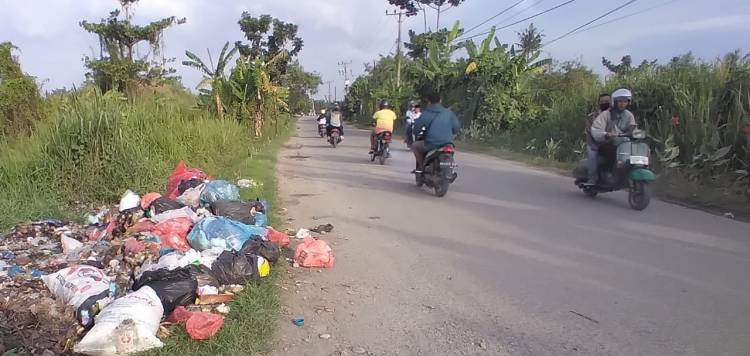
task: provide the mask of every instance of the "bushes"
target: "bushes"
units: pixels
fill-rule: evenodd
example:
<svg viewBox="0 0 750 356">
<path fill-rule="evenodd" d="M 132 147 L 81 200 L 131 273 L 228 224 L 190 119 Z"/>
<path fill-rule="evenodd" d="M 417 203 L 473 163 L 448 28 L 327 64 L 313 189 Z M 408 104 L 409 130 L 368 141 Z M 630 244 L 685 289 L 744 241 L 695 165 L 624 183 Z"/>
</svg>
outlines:
<svg viewBox="0 0 750 356">
<path fill-rule="evenodd" d="M 114 91 L 104 95 L 91 89 L 47 99 L 50 113 L 50 122 L 39 126 L 30 135 L 11 142 L 0 143 L 0 209 L 0 231 L 23 220 L 50 217 L 71 217 L 77 214 L 68 209 L 75 202 L 112 203 L 126 189 L 141 191 L 163 191 L 167 175 L 181 158 L 210 172 L 223 172 L 226 167 L 257 152 L 260 142 L 253 141 L 249 127 L 231 120 L 219 121 L 215 116 L 202 111 L 192 110 L 168 96 L 154 94 L 154 98 L 138 100 L 130 103 Z M 230 180 L 239 177 L 227 176 Z"/>
<path fill-rule="evenodd" d="M 28 132 L 36 121 L 41 117 L 40 106 L 40 100 L 37 86 L 33 78 L 23 73 L 19 64 L 12 54 L 14 47 L 10 42 L 0 43 L 0 139 L 4 136 L 13 137 L 18 134 Z"/>
</svg>

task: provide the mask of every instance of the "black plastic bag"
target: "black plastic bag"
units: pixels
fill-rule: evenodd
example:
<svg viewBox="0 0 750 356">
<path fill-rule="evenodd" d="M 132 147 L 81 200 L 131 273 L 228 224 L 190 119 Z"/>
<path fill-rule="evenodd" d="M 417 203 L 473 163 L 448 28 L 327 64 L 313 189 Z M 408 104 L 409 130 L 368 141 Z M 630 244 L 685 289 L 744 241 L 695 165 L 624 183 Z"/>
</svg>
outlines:
<svg viewBox="0 0 750 356">
<path fill-rule="evenodd" d="M 180 182 L 178 186 L 178 191 L 181 196 L 186 190 L 197 187 L 204 183 L 204 181 L 200 179 L 195 178 Z"/>
<path fill-rule="evenodd" d="M 89 330 L 94 324 L 94 318 L 99 312 L 100 304 L 99 306 L 99 301 L 103 300 L 109 297 L 110 290 L 104 290 L 100 294 L 91 296 L 84 301 L 78 308 L 75 312 L 75 316 L 80 325 L 84 327 L 85 330 Z"/>
<path fill-rule="evenodd" d="M 163 197 L 159 197 L 153 201 L 150 207 L 154 215 L 160 214 L 167 211 L 172 210 L 179 209 L 185 206 L 184 205 L 176 201 Z"/>
<path fill-rule="evenodd" d="M 255 202 L 223 200 L 218 200 L 210 204 L 211 211 L 214 215 L 226 217 L 239 222 L 249 225 L 255 225 L 255 220 L 251 212 L 252 208 L 256 206 Z"/>
<path fill-rule="evenodd" d="M 202 264 L 198 265 L 191 265 L 187 266 L 196 280 L 198 284 L 198 288 L 209 285 L 216 287 L 220 286 L 220 283 L 214 275 L 210 268 Z"/>
<path fill-rule="evenodd" d="M 141 277 L 134 281 L 132 289 L 135 291 L 144 286 L 148 286 L 152 288 L 159 297 L 164 309 L 164 314 L 168 316 L 177 306 L 193 304 L 197 297 L 198 282 L 188 266 L 172 270 L 171 271 L 165 268 L 152 271 L 147 271 L 142 274 Z"/>
<path fill-rule="evenodd" d="M 280 257 L 281 253 L 280 248 L 275 244 L 268 241 L 263 240 L 254 237 L 244 243 L 240 252 L 247 257 L 250 255 L 258 255 L 264 258 L 271 263 L 276 263 Z"/>
<path fill-rule="evenodd" d="M 250 281 L 259 282 L 260 278 L 258 270 L 257 263 L 254 259 L 248 258 L 245 254 L 234 251 L 223 251 L 213 264 L 211 269 L 214 275 L 222 285 L 237 284 L 241 285 Z"/>
</svg>

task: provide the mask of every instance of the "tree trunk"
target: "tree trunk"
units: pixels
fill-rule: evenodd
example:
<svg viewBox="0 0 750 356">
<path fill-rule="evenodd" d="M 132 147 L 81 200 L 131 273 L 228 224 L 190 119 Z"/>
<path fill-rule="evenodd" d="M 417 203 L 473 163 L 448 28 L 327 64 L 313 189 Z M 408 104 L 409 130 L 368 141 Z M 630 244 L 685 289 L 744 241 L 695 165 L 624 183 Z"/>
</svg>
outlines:
<svg viewBox="0 0 750 356">
<path fill-rule="evenodd" d="M 224 119 L 224 115 L 223 104 L 221 100 L 221 98 L 217 90 L 214 95 L 215 97 L 216 106 L 218 115 L 221 121 L 222 120 Z"/>
</svg>

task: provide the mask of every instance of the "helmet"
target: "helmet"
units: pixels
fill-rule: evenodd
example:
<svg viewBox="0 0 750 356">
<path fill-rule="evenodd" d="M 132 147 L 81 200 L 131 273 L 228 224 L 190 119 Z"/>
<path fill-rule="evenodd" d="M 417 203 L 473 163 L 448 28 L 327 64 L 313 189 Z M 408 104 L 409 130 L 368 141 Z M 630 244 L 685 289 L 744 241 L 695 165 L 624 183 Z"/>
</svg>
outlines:
<svg viewBox="0 0 750 356">
<path fill-rule="evenodd" d="M 387 99 L 382 99 L 379 104 L 380 109 L 384 109 L 390 107 L 390 104 Z"/>
<path fill-rule="evenodd" d="M 623 100 L 632 101 L 632 94 L 630 90 L 624 88 L 620 88 L 613 92 L 612 96 L 613 102 L 617 102 Z"/>
<path fill-rule="evenodd" d="M 326 109 L 321 109 L 320 112 L 321 114 L 325 114 L 326 113 Z"/>
<path fill-rule="evenodd" d="M 333 111 L 339 111 L 340 109 L 340 108 L 339 104 L 335 104 L 333 108 Z"/>
</svg>

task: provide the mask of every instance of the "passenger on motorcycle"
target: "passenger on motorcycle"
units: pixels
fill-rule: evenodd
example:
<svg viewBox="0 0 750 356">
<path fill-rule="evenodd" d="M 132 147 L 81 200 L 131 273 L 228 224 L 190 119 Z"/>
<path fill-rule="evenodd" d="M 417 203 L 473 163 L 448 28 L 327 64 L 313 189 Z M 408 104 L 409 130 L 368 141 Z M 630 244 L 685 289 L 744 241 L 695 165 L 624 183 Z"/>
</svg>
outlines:
<svg viewBox="0 0 750 356">
<path fill-rule="evenodd" d="M 426 155 L 430 151 L 452 143 L 454 138 L 460 131 L 460 125 L 456 116 L 451 110 L 444 107 L 441 103 L 440 95 L 434 91 L 430 91 L 425 95 L 425 99 L 428 104 L 427 108 L 415 122 L 414 129 L 417 136 L 416 141 L 412 146 L 416 161 L 416 169 L 411 173 L 421 173 Z"/>
<path fill-rule="evenodd" d="M 585 124 L 586 146 L 586 170 L 589 176 L 589 182 L 593 184 L 597 179 L 596 175 L 598 164 L 598 152 L 599 144 L 594 139 L 591 133 L 591 128 L 593 121 L 597 118 L 599 114 L 610 109 L 611 105 L 611 95 L 606 93 L 599 96 L 596 110 L 592 112 L 586 117 Z"/>
<path fill-rule="evenodd" d="M 593 122 L 590 131 L 594 140 L 599 146 L 599 151 L 603 148 L 607 148 L 607 152 L 615 152 L 613 148 L 617 146 L 621 140 L 617 139 L 618 135 L 632 133 L 637 127 L 634 115 L 627 109 L 631 102 L 632 98 L 632 93 L 627 89 L 618 89 L 612 94 L 613 102 L 612 109 L 601 112 Z M 590 174 L 590 184 L 595 184 L 598 177 L 598 166 L 593 166 L 597 168 Z"/>
<path fill-rule="evenodd" d="M 370 155 L 375 151 L 376 137 L 377 135 L 383 132 L 393 132 L 394 122 L 397 118 L 397 116 L 390 108 L 390 103 L 384 99 L 379 102 L 379 110 L 373 114 L 373 119 L 375 122 L 375 127 L 371 134 L 371 142 Z"/>
<path fill-rule="evenodd" d="M 332 129 L 336 127 L 339 131 L 341 141 L 344 137 L 344 130 L 342 117 L 339 105 L 335 105 L 331 111 L 327 114 L 326 119 L 327 129 L 326 131 L 327 135 L 330 135 Z"/>
<path fill-rule="evenodd" d="M 419 103 L 413 103 L 410 110 L 406 113 L 405 134 L 405 142 L 410 148 L 414 141 L 414 134 L 413 129 L 415 120 L 419 118 L 421 114 L 421 107 Z"/>
</svg>

